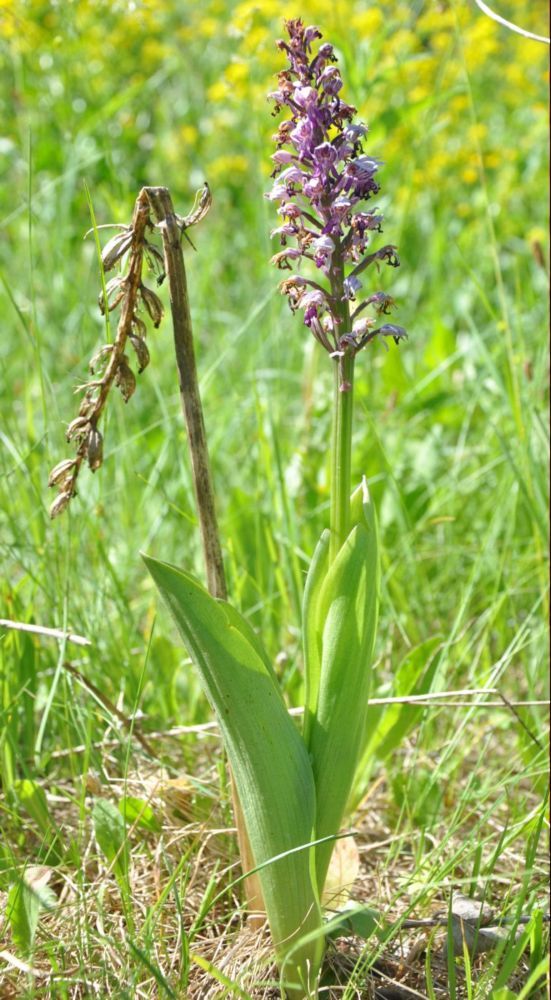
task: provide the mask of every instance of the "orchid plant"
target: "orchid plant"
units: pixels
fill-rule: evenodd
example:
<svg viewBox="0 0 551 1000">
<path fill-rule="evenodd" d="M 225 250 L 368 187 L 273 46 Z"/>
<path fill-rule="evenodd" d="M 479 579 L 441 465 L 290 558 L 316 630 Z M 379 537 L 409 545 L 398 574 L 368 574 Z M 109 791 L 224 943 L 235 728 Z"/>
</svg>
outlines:
<svg viewBox="0 0 551 1000">
<path fill-rule="evenodd" d="M 399 265 L 395 246 L 389 245 L 367 252 L 372 236 L 382 231 L 381 211 L 362 207 L 380 191 L 376 178 L 381 163 L 361 150 L 367 127 L 353 122 L 355 109 L 340 98 L 342 81 L 332 45 L 322 44 L 314 55 L 311 49 L 321 32 L 298 19 L 285 21 L 288 39 L 277 43 L 289 60 L 272 95 L 276 114 L 284 107 L 291 111 L 277 131 L 273 188 L 267 197 L 278 204 L 281 223 L 274 231 L 282 247 L 272 260 L 280 268 L 295 271 L 280 285 L 293 311 L 303 310 L 304 322 L 331 358 L 335 377 L 330 526 L 320 537 L 305 583 L 302 626 L 305 687 L 304 721 L 301 733 L 289 716 L 282 693 L 260 638 L 234 607 L 214 599 L 187 573 L 147 557 L 145 561 L 172 613 L 200 673 L 204 687 L 218 717 L 241 805 L 287 996 L 297 998 L 316 995 L 324 947 L 324 922 L 321 900 L 332 851 L 342 823 L 363 743 L 378 611 L 379 565 L 376 519 L 365 481 L 351 494 L 351 452 L 354 366 L 357 353 L 378 339 L 391 337 L 397 344 L 406 334 L 402 327 L 382 320 L 394 303 L 384 291 L 374 291 L 359 300 L 363 274 L 370 264 Z"/>
<path fill-rule="evenodd" d="M 237 792 L 236 814 L 244 867 L 256 871 L 280 969 L 283 994 L 294 1000 L 316 996 L 327 933 L 321 901 L 333 847 L 341 829 L 358 762 L 366 737 L 366 718 L 378 612 L 379 562 L 376 518 L 365 480 L 352 492 L 351 467 L 354 367 L 357 353 L 378 340 L 390 337 L 397 343 L 406 336 L 404 329 L 385 320 L 394 302 L 383 290 L 361 295 L 363 275 L 371 264 L 399 266 L 394 245 L 370 250 L 371 239 L 383 229 L 380 210 L 365 206 L 377 193 L 380 162 L 362 151 L 367 126 L 354 122 L 355 109 L 341 99 L 342 80 L 332 45 L 324 43 L 312 52 L 321 32 L 296 19 L 284 22 L 288 38 L 277 43 L 289 60 L 272 95 L 276 111 L 290 110 L 275 136 L 273 187 L 267 197 L 279 205 L 280 224 L 273 232 L 282 245 L 272 261 L 292 273 L 280 284 L 293 312 L 302 310 L 306 326 L 328 354 L 335 378 L 331 473 L 330 523 L 317 544 L 304 586 L 302 626 L 305 696 L 302 728 L 290 716 L 276 675 L 261 638 L 226 598 L 200 403 L 196 387 L 185 276 L 178 278 L 181 233 L 201 218 L 211 201 L 207 188 L 193 213 L 184 220 L 174 214 L 167 189 L 142 189 L 133 222 L 108 244 L 102 256 L 106 271 L 130 250 L 129 274 L 103 289 L 102 306 L 111 309 L 113 293 L 122 310 L 115 344 L 105 349 L 106 373 L 87 387 L 75 432 L 78 456 L 57 466 L 50 480 L 60 491 L 51 513 L 58 515 L 75 495 L 76 474 L 85 458 L 93 471 L 100 464 L 97 423 L 112 380 L 129 399 L 126 342 L 132 343 L 141 368 L 145 366 L 144 325 L 136 311 L 141 305 L 160 322 L 160 302 L 141 282 L 142 255 L 149 256 L 168 273 L 181 390 L 194 460 L 196 492 L 207 561 L 208 591 L 190 573 L 145 555 L 144 560 L 179 629 L 218 720 Z M 163 236 L 164 257 L 150 244 L 154 215 Z"/>
</svg>

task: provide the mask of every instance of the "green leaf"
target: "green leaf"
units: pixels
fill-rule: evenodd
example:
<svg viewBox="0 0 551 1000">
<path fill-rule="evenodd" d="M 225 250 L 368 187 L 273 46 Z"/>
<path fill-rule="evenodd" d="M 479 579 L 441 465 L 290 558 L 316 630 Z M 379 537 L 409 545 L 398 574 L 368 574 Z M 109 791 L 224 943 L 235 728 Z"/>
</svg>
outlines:
<svg viewBox="0 0 551 1000">
<path fill-rule="evenodd" d="M 145 800 L 140 798 L 130 796 L 126 796 L 119 802 L 118 807 L 124 821 L 126 827 L 135 826 L 140 827 L 150 832 L 157 833 L 161 831 L 162 826 L 149 803 Z"/>
<path fill-rule="evenodd" d="M 126 830 L 124 820 L 118 808 L 107 799 L 99 799 L 95 802 L 92 812 L 95 836 L 98 846 L 113 869 L 115 875 L 126 880 L 128 875 L 129 861 L 129 852 L 126 837 Z"/>
<path fill-rule="evenodd" d="M 15 947 L 22 955 L 28 955 L 32 949 L 39 917 L 40 905 L 34 894 L 30 893 L 26 885 L 22 882 L 13 885 L 8 893 L 6 916 L 10 926 Z"/>
<path fill-rule="evenodd" d="M 46 883 L 50 869 L 32 867 L 27 870 L 22 878 L 10 888 L 7 899 L 6 918 L 10 926 L 14 945 L 20 954 L 27 955 L 32 951 L 41 910 L 49 910 L 56 902 L 56 896 Z"/>
<path fill-rule="evenodd" d="M 51 832 L 53 825 L 48 806 L 45 792 L 42 787 L 35 782 L 29 779 L 24 779 L 14 782 L 14 790 L 20 804 L 31 818 L 36 824 L 43 835 L 47 835 Z"/>
<path fill-rule="evenodd" d="M 188 574 L 144 555 L 146 564 L 176 622 L 186 645 L 199 671 L 204 689 L 217 715 L 234 777 L 256 865 L 262 866 L 259 873 L 271 931 L 280 963 L 292 952 L 292 961 L 285 964 L 289 978 L 312 984 L 317 978 L 323 947 L 322 936 L 301 946 L 297 944 L 303 936 L 322 929 L 321 913 L 310 862 L 311 848 L 301 849 L 312 841 L 315 821 L 315 795 L 312 771 L 305 744 L 288 713 L 272 672 L 258 650 L 258 641 L 251 639 L 248 625 L 234 609 L 229 613 L 225 603 L 216 600 Z M 304 996 L 304 990 L 295 996 Z"/>
<path fill-rule="evenodd" d="M 265 649 L 261 638 L 251 625 L 229 602 L 220 600 L 217 602 L 223 607 L 230 624 L 237 629 L 263 662 L 275 685 L 278 685 L 277 677 L 273 668 L 272 663 Z"/>
<path fill-rule="evenodd" d="M 48 859 L 59 863 L 63 860 L 65 849 L 61 835 L 57 826 L 52 819 L 44 790 L 38 783 L 30 779 L 23 779 L 14 781 L 13 788 L 19 804 L 33 821 L 44 838 L 47 845 Z M 74 845 L 70 845 L 71 855 Z"/>
<path fill-rule="evenodd" d="M 384 760 L 402 743 L 406 735 L 411 732 L 422 716 L 425 707 L 421 705 L 393 704 L 395 705 L 368 705 L 364 742 L 353 792 L 349 802 L 349 807 L 354 808 L 364 795 L 367 782 L 375 760 Z M 426 694 L 431 688 L 440 660 L 439 654 L 442 644 L 442 637 L 437 635 L 429 638 L 409 651 L 399 665 L 394 676 L 392 686 L 388 693 L 389 697 L 406 697 L 413 694 Z"/>
<path fill-rule="evenodd" d="M 382 719 L 371 725 L 371 709 L 368 709 L 366 728 L 368 741 L 365 750 L 365 754 L 374 754 L 381 760 L 386 759 L 395 748 L 401 744 L 404 738 L 414 727 L 422 716 L 424 709 L 423 705 L 394 704 L 387 706 L 384 710 Z M 442 636 L 433 636 L 410 650 L 401 662 L 396 672 L 392 693 L 396 697 L 425 694 L 430 691 L 440 658 L 438 654 L 442 645 Z"/>
<path fill-rule="evenodd" d="M 304 660 L 305 694 L 304 739 L 308 747 L 318 699 L 321 665 L 321 634 L 318 624 L 318 607 L 319 597 L 328 568 L 330 533 L 327 528 L 322 534 L 314 552 L 305 583 L 302 613 L 303 652 Z"/>
<path fill-rule="evenodd" d="M 316 833 L 318 838 L 337 834 L 344 814 L 364 736 L 378 608 L 379 568 L 377 534 L 374 512 L 364 485 L 364 500 L 359 523 L 354 526 L 328 572 L 318 602 L 318 626 L 322 631 L 322 653 L 319 697 L 310 743 L 310 748 L 316 788 L 317 808 Z M 317 878 L 320 890 L 324 883 L 333 845 L 329 842 L 318 847 L 316 861 Z"/>
</svg>

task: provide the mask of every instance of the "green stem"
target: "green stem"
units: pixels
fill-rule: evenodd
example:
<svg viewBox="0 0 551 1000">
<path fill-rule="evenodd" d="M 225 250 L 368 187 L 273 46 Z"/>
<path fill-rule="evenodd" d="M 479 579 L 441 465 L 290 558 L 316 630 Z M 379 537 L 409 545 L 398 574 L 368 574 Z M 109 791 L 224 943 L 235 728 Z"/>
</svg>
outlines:
<svg viewBox="0 0 551 1000">
<path fill-rule="evenodd" d="M 330 551 L 330 562 L 334 560 L 349 532 L 351 482 L 351 452 L 353 409 L 354 351 L 347 351 L 335 361 L 335 389 L 333 423 L 331 476 Z"/>
<path fill-rule="evenodd" d="M 330 490 L 331 494 L 330 527 L 331 531 L 329 559 L 332 563 L 349 533 L 351 481 L 351 453 L 353 410 L 353 386 L 355 351 L 351 346 L 344 348 L 343 354 L 334 359 L 334 372 L 335 378 Z M 332 296 L 338 305 L 339 319 L 339 339 L 350 333 L 351 327 L 349 304 L 344 295 L 344 265 L 341 248 L 338 246 L 333 256 L 333 264 L 331 276 Z"/>
</svg>

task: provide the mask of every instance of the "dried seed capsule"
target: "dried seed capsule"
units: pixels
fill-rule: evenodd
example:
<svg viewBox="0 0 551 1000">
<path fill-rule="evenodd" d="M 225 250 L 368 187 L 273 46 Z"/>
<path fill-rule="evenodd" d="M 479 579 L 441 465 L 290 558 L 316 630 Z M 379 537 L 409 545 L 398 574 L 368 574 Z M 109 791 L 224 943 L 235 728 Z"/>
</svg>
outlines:
<svg viewBox="0 0 551 1000">
<path fill-rule="evenodd" d="M 163 307 L 161 302 L 157 295 L 151 290 L 144 285 L 140 284 L 140 293 L 146 309 L 150 316 L 153 323 L 156 328 L 160 325 L 163 315 Z"/>
<path fill-rule="evenodd" d="M 73 495 L 72 491 L 68 490 L 60 493 L 58 495 L 51 505 L 49 511 L 50 518 L 53 519 L 62 513 L 67 507 Z"/>
<path fill-rule="evenodd" d="M 135 334 L 145 340 L 147 333 L 147 328 L 145 322 L 140 318 L 134 314 L 132 318 L 132 328 Z"/>
<path fill-rule="evenodd" d="M 129 338 L 134 349 L 138 360 L 138 372 L 140 375 L 150 362 L 150 355 L 145 341 L 140 337 L 131 334 Z"/>
<path fill-rule="evenodd" d="M 115 277 L 108 282 L 105 289 L 107 302 L 108 311 L 112 311 L 118 304 L 124 296 L 125 286 L 125 279 L 121 277 Z M 104 314 L 106 309 L 103 288 L 98 297 L 98 302 L 101 313 Z"/>
<path fill-rule="evenodd" d="M 70 478 L 72 478 L 71 474 L 76 463 L 76 459 L 65 459 L 60 462 L 51 470 L 48 481 L 48 487 L 52 487 L 66 482 Z"/>
<path fill-rule="evenodd" d="M 93 389 L 101 385 L 101 381 L 95 381 L 76 388 L 74 392 L 85 390 L 85 395 L 79 407 L 79 416 L 90 418 L 98 402 L 98 393 Z"/>
<path fill-rule="evenodd" d="M 113 344 L 107 344 L 109 345 L 104 345 L 94 354 L 89 363 L 89 370 L 93 375 L 97 367 L 105 363 L 113 350 Z"/>
<path fill-rule="evenodd" d="M 101 434 L 96 427 L 91 427 L 88 433 L 86 441 L 86 453 L 89 467 L 93 473 L 101 466 L 103 459 L 103 439 Z"/>
<path fill-rule="evenodd" d="M 115 383 L 119 388 L 126 403 L 133 394 L 136 388 L 136 379 L 134 374 L 127 362 L 125 355 L 119 364 L 115 378 Z"/>
<path fill-rule="evenodd" d="M 149 265 L 151 266 L 152 270 L 156 271 L 160 274 L 163 274 L 164 270 L 164 256 L 156 246 L 148 241 L 145 241 L 145 250 Z"/>
<path fill-rule="evenodd" d="M 111 270 L 115 264 L 127 251 L 131 247 L 133 235 L 131 227 L 127 227 L 123 232 L 117 234 L 109 240 L 102 251 L 101 258 L 105 272 Z"/>
<path fill-rule="evenodd" d="M 74 419 L 68 426 L 66 432 L 66 440 L 70 441 L 75 438 L 82 438 L 84 435 L 89 423 L 88 418 L 84 414 Z"/>
</svg>

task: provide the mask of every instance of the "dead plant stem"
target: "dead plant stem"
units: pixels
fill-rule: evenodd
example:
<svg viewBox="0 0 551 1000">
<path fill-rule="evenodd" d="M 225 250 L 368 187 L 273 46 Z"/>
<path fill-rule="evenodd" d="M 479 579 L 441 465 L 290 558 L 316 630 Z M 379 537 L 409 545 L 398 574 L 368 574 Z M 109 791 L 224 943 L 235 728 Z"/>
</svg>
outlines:
<svg viewBox="0 0 551 1000">
<path fill-rule="evenodd" d="M 197 372 L 184 259 L 182 249 L 182 229 L 174 209 L 169 190 L 163 187 L 148 187 L 144 189 L 162 235 L 166 274 L 168 278 L 176 357 L 182 406 L 188 433 L 195 493 L 201 533 L 209 592 L 216 598 L 227 599 L 227 589 L 215 507 L 214 492 Z M 255 864 L 233 778 L 230 771 L 233 804 L 240 852 L 244 872 L 252 870 Z M 244 879 L 248 910 L 254 922 L 256 913 L 260 922 L 264 923 L 264 905 L 258 874 L 253 874 Z"/>
</svg>

